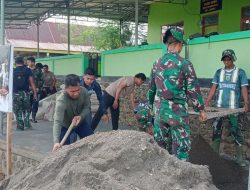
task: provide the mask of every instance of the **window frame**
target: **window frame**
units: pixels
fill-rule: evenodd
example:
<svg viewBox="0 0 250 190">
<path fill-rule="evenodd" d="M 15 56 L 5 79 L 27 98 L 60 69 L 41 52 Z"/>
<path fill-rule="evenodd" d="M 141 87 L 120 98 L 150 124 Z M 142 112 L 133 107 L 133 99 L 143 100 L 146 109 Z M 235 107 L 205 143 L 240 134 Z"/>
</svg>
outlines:
<svg viewBox="0 0 250 190">
<path fill-rule="evenodd" d="M 250 9 L 250 5 L 246 5 L 248 6 L 241 7 L 241 11 L 240 24 L 240 31 L 246 31 L 246 29 L 243 29 L 243 25 L 244 21 L 249 20 L 250 22 L 250 16 L 249 16 L 245 18 L 243 18 L 243 9 L 248 8 Z M 249 28 L 248 30 L 250 30 Z"/>
<path fill-rule="evenodd" d="M 167 26 L 168 27 L 181 26 L 183 33 L 184 35 L 184 21 L 182 20 L 183 21 L 179 21 L 169 24 L 167 24 L 161 25 L 160 32 L 161 32 L 160 39 L 162 43 L 163 39 L 165 33 L 167 29 L 163 32 L 163 27 Z"/>
<path fill-rule="evenodd" d="M 215 26 L 219 26 L 219 13 L 217 12 L 218 13 L 214 13 L 203 15 L 201 20 L 202 30 L 202 35 L 205 35 L 205 31 L 206 27 Z M 218 21 L 217 24 L 211 24 L 205 25 L 205 18 L 210 16 L 217 16 L 218 20 L 217 18 Z"/>
</svg>

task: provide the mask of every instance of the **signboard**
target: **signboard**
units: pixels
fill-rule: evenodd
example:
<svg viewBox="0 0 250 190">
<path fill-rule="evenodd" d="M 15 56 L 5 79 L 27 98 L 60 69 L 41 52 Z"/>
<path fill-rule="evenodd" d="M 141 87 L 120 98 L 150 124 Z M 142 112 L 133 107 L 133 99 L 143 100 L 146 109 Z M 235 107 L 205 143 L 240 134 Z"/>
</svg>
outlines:
<svg viewBox="0 0 250 190">
<path fill-rule="evenodd" d="M 200 12 L 201 14 L 215 11 L 223 9 L 222 8 L 222 0 L 201 0 L 200 7 Z"/>
<path fill-rule="evenodd" d="M 13 75 L 13 46 L 9 45 L 0 45 L 0 90 L 0 111 L 5 112 L 12 112 L 12 103 Z"/>
</svg>

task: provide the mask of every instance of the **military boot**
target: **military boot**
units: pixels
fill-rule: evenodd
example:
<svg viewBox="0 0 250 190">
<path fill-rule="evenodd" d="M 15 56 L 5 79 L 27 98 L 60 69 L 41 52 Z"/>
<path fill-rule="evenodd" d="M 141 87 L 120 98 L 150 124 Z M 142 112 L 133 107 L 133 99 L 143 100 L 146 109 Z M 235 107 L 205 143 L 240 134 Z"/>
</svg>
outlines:
<svg viewBox="0 0 250 190">
<path fill-rule="evenodd" d="M 237 146 L 236 144 L 236 160 L 237 164 L 238 164 L 242 167 L 246 166 L 246 165 L 243 160 L 243 146 L 241 145 L 242 146 Z"/>
<path fill-rule="evenodd" d="M 212 143 L 212 149 L 218 154 L 219 154 L 220 142 L 220 140 L 214 140 Z"/>
</svg>

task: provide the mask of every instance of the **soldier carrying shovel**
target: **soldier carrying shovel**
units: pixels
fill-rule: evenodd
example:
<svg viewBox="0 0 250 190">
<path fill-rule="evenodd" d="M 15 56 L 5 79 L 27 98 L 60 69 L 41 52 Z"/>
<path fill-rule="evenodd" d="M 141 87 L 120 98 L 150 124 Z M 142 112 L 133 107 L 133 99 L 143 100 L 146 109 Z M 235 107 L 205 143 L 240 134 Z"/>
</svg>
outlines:
<svg viewBox="0 0 250 190">
<path fill-rule="evenodd" d="M 235 66 L 233 62 L 237 59 L 234 50 L 228 49 L 223 51 L 221 60 L 224 64 L 224 68 L 218 69 L 215 74 L 212 82 L 213 84 L 208 95 L 208 97 L 205 103 L 205 106 L 209 106 L 211 100 L 215 93 L 217 88 L 219 92 L 217 97 L 216 106 L 220 108 L 236 109 L 240 107 L 240 98 L 242 94 L 244 100 L 244 104 L 243 106 L 246 113 L 249 110 L 248 91 L 247 87 L 248 83 L 247 77 L 244 70 Z M 232 115 L 228 116 L 231 125 L 230 132 L 234 140 L 236 147 L 236 158 L 237 163 L 241 166 L 245 166 L 242 154 L 243 150 L 243 136 L 241 130 L 238 125 L 238 117 L 237 113 Z M 222 129 L 223 117 L 219 117 L 214 121 L 213 126 L 212 149 L 217 153 L 219 153 L 220 141 L 221 143 Z"/>
<path fill-rule="evenodd" d="M 154 64 L 151 73 L 148 96 L 151 107 L 154 103 L 155 107 L 154 134 L 154 138 L 159 145 L 177 156 L 181 160 L 189 160 L 189 152 L 191 148 L 190 129 L 188 115 L 188 103 L 187 105 L 188 98 L 192 103 L 195 111 L 200 112 L 200 118 L 203 122 L 208 117 L 204 110 L 204 106 L 202 97 L 193 65 L 189 60 L 182 58 L 179 54 L 181 51 L 185 42 L 182 31 L 178 28 L 169 28 L 164 35 L 163 41 L 167 46 L 168 52 Z"/>
</svg>

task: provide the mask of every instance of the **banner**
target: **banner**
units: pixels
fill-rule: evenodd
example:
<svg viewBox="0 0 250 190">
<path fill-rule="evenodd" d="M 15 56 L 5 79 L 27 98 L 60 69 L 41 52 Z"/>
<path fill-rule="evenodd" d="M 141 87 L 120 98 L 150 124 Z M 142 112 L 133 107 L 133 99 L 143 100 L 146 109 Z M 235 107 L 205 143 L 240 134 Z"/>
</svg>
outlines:
<svg viewBox="0 0 250 190">
<path fill-rule="evenodd" d="M 12 112 L 12 108 L 13 102 L 12 104 L 13 80 L 13 46 L 9 45 L 0 45 L 0 111 L 5 112 Z"/>
<path fill-rule="evenodd" d="M 220 10 L 222 9 L 222 0 L 201 0 L 200 5 L 200 12 L 201 14 L 210 12 Z"/>
</svg>

